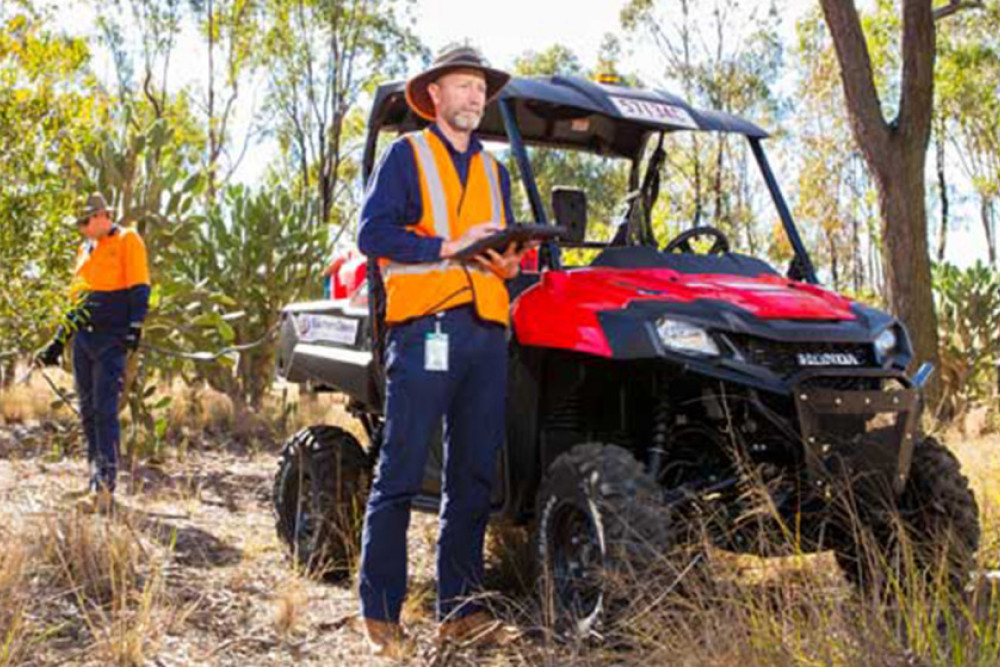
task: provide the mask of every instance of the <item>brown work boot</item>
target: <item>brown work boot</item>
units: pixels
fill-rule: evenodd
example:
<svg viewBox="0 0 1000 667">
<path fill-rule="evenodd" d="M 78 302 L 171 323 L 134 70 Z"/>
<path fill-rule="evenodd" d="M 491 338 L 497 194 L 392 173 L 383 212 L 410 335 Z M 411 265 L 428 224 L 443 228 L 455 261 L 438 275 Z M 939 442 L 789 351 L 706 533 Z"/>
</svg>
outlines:
<svg viewBox="0 0 1000 667">
<path fill-rule="evenodd" d="M 468 646 L 506 646 L 519 638 L 522 633 L 516 627 L 506 624 L 485 611 L 479 610 L 462 617 L 441 623 L 437 633 L 437 643 L 442 644 L 451 642 Z"/>
<path fill-rule="evenodd" d="M 396 659 L 402 658 L 412 654 L 414 649 L 413 643 L 404 633 L 399 623 L 364 618 L 365 632 L 369 647 L 374 656 Z"/>
<path fill-rule="evenodd" d="M 76 506 L 78 511 L 85 514 L 98 514 L 106 516 L 113 514 L 114 506 L 113 494 L 105 488 L 101 488 L 78 501 Z"/>
</svg>

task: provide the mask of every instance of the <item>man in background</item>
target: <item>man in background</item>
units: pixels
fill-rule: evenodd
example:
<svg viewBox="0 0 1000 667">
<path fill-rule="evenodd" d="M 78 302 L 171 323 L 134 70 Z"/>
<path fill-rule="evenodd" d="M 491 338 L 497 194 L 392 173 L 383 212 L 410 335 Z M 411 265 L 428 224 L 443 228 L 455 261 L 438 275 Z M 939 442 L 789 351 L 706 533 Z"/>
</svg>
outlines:
<svg viewBox="0 0 1000 667">
<path fill-rule="evenodd" d="M 84 239 L 78 251 L 76 266 L 69 290 L 74 306 L 66 316 L 51 342 L 37 355 L 37 362 L 49 366 L 58 364 L 68 341 L 73 340 L 73 369 L 91 473 L 88 496 L 78 506 L 85 512 L 110 513 L 113 506 L 120 447 L 119 401 L 123 388 L 127 353 L 137 351 L 149 302 L 150 282 L 145 246 L 137 231 L 113 223 L 104 196 L 92 193 L 76 217 L 76 227 Z"/>
</svg>

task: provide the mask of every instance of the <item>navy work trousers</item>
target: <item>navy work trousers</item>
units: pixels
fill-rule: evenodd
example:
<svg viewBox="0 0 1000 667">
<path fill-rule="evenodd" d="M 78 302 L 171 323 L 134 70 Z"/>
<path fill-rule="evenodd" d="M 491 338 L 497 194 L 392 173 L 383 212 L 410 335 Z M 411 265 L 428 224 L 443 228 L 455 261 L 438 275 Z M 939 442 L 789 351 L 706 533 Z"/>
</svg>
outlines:
<svg viewBox="0 0 1000 667">
<path fill-rule="evenodd" d="M 88 448 L 88 460 L 91 472 L 90 486 L 93 491 L 102 486 L 114 491 L 119 453 L 120 429 L 118 417 L 118 404 L 123 385 L 126 360 L 125 342 L 122 334 L 80 330 L 74 336 L 73 365 L 82 423 Z"/>
<path fill-rule="evenodd" d="M 504 438 L 507 352 L 506 333 L 502 326 L 480 320 L 471 306 L 464 306 L 389 328 L 387 344 L 386 423 L 375 480 L 369 497 L 364 524 L 359 589 L 363 617 L 397 623 L 406 593 L 407 569 L 407 534 L 412 499 L 420 491 L 432 436 L 444 416 L 444 474 L 437 550 L 438 618 L 454 620 L 478 608 L 468 599 L 477 593 L 483 577 L 483 546 L 497 456 Z M 448 371 L 425 370 L 425 344 L 427 335 L 435 331 L 436 323 L 449 338 Z"/>
</svg>

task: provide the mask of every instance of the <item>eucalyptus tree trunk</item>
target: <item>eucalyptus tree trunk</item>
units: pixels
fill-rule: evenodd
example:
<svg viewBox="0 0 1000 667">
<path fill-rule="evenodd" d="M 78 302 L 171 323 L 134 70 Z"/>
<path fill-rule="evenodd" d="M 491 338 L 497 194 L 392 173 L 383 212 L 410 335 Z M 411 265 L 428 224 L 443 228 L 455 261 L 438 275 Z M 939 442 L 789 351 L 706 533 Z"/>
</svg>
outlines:
<svg viewBox="0 0 1000 667">
<path fill-rule="evenodd" d="M 931 128 L 935 47 L 935 14 L 930 0 L 902 0 L 902 71 L 898 117 L 890 121 L 885 120 L 874 81 L 871 59 L 854 0 L 820 0 L 837 54 L 852 132 L 877 185 L 881 221 L 882 253 L 888 301 L 892 310 L 906 324 L 915 349 L 915 362 L 938 362 L 938 336 L 932 289 L 928 244 L 924 173 Z M 934 381 L 929 389 L 933 403 L 940 389 Z"/>
</svg>

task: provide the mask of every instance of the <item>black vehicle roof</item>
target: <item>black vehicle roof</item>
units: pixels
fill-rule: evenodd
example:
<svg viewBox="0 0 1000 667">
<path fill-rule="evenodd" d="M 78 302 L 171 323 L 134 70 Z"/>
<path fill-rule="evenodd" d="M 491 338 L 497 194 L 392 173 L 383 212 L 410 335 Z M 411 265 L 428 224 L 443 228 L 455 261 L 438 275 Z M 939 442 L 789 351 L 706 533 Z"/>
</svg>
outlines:
<svg viewBox="0 0 1000 667">
<path fill-rule="evenodd" d="M 524 142 L 530 144 L 581 149 L 603 155 L 632 158 L 639 153 L 649 132 L 681 130 L 736 133 L 755 138 L 765 138 L 769 134 L 752 122 L 730 114 L 694 108 L 679 97 L 662 90 L 650 90 L 602 84 L 576 77 L 552 76 L 548 77 L 513 77 L 501 93 L 500 99 L 511 100 Z M 410 110 L 405 100 L 405 82 L 399 81 L 379 86 L 376 91 L 369 126 L 404 132 L 420 128 L 428 124 Z M 488 106 L 479 130 L 479 137 L 489 141 L 508 142 L 498 103 L 494 102 Z"/>
</svg>

